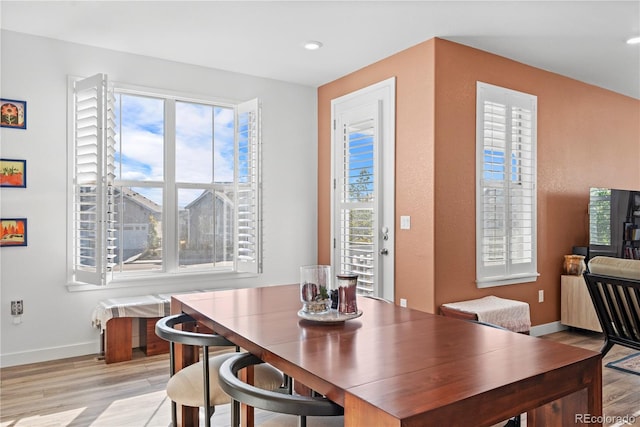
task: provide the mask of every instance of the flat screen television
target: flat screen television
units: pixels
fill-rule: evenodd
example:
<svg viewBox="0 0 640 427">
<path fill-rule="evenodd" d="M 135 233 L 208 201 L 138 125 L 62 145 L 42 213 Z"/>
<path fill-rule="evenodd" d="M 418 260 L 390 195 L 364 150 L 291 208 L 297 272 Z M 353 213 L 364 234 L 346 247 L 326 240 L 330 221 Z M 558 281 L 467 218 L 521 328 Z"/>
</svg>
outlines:
<svg viewBox="0 0 640 427">
<path fill-rule="evenodd" d="M 589 258 L 596 256 L 606 256 L 622 258 L 640 259 L 640 191 L 605 188 L 591 188 L 589 206 Z"/>
</svg>

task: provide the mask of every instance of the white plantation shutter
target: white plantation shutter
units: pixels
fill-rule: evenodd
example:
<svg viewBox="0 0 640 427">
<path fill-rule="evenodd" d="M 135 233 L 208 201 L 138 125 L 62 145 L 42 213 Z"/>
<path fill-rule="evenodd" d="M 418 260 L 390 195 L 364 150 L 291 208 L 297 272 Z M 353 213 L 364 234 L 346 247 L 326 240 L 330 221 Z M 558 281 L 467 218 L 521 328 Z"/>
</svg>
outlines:
<svg viewBox="0 0 640 427">
<path fill-rule="evenodd" d="M 115 257 L 114 201 L 113 192 L 115 143 L 114 136 L 114 95 L 105 75 L 100 74 L 75 82 L 73 90 L 73 121 L 74 125 L 73 144 L 73 186 L 72 191 L 73 203 L 72 211 L 73 219 L 72 257 L 73 281 L 98 285 L 107 285 L 107 275 L 111 268 Z"/>
<path fill-rule="evenodd" d="M 476 258 L 477 284 L 481 287 L 535 281 L 537 276 L 536 241 L 536 142 L 537 100 L 535 96 L 478 82 L 477 89 L 477 129 Z"/>
<path fill-rule="evenodd" d="M 337 183 L 336 187 L 338 219 L 336 233 L 337 272 L 352 272 L 358 274 L 358 290 L 367 294 L 375 294 L 377 275 L 375 259 L 376 257 L 378 221 L 376 213 L 379 209 L 377 193 L 377 185 L 376 144 L 379 138 L 379 104 L 375 102 L 360 108 L 351 110 L 338 117 L 342 140 L 336 170 Z"/>
<path fill-rule="evenodd" d="M 259 100 L 255 99 L 241 104 L 237 106 L 236 163 L 235 171 L 236 175 L 236 206 L 235 213 L 236 233 L 235 246 L 237 271 L 244 272 L 258 273 L 262 272 L 261 209 L 261 128 L 260 105 Z"/>
</svg>

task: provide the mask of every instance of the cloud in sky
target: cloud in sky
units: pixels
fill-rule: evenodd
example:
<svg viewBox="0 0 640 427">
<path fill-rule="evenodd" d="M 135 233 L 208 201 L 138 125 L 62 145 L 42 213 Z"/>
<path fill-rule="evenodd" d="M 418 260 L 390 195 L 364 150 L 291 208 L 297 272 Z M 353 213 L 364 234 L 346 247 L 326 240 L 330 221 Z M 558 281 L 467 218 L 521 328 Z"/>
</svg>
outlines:
<svg viewBox="0 0 640 427">
<path fill-rule="evenodd" d="M 163 145 L 164 121 L 164 104 L 162 100 L 152 98 L 128 95 L 120 95 L 120 109 L 116 109 L 116 119 L 119 126 L 118 130 L 119 144 L 117 148 L 117 154 L 120 158 L 120 163 L 116 168 L 122 180 L 152 181 L 162 181 L 164 176 Z"/>
<path fill-rule="evenodd" d="M 197 104 L 178 102 L 176 106 L 176 178 L 177 182 L 200 183 L 223 182 L 233 182 L 233 149 L 234 115 L 232 109 Z"/>
<path fill-rule="evenodd" d="M 234 173 L 234 109 L 183 102 L 176 102 L 176 179 L 177 183 L 208 184 L 215 182 L 233 183 Z M 164 102 L 160 99 L 133 95 L 120 94 L 116 116 L 119 126 L 116 173 L 120 179 L 125 180 L 162 182 L 164 177 Z M 162 204 L 161 190 L 139 187 L 139 192 L 157 203 Z M 193 200 L 192 196 L 185 200 L 178 200 L 181 207 Z M 180 192 L 181 198 L 191 192 Z"/>
</svg>

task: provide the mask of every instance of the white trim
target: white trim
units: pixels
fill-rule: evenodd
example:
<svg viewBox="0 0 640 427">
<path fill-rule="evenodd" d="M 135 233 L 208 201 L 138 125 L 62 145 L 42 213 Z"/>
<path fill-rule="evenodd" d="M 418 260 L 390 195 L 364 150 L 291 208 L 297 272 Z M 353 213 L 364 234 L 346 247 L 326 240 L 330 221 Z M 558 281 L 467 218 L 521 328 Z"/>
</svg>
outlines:
<svg viewBox="0 0 640 427">
<path fill-rule="evenodd" d="M 333 266 L 336 261 L 334 242 L 337 238 L 334 216 L 335 204 L 335 192 L 334 183 L 337 179 L 336 172 L 335 157 L 336 112 L 337 108 L 347 109 L 361 106 L 374 99 L 380 104 L 379 120 L 380 134 L 382 138 L 382 144 L 377 148 L 380 153 L 377 157 L 380 161 L 381 191 L 385 200 L 383 216 L 384 222 L 377 227 L 379 232 L 382 226 L 388 227 L 389 231 L 385 247 L 389 250 L 388 261 L 385 265 L 382 277 L 387 278 L 383 283 L 382 288 L 377 287 L 378 296 L 393 301 L 395 293 L 394 279 L 395 275 L 395 118 L 396 78 L 392 77 L 387 79 L 331 100 L 331 179 L 330 183 L 331 193 L 331 219 L 330 258 Z M 378 253 L 378 246 L 376 241 L 376 253 Z"/>
<path fill-rule="evenodd" d="M 476 193 L 475 209 L 476 229 L 476 283 L 478 288 L 535 282 L 539 275 L 537 271 L 537 96 L 477 81 L 476 89 Z M 488 245 L 496 246 L 495 254 L 486 249 Z M 513 197 L 522 197 L 523 201 L 519 202 Z M 491 238 L 487 231 L 497 233 Z M 512 226 L 513 221 L 522 223 Z M 519 233 L 517 227 L 524 232 Z"/>
<path fill-rule="evenodd" d="M 96 334 L 98 338 L 94 341 L 78 343 L 66 346 L 54 347 L 48 347 L 20 352 L 0 354 L 0 368 L 43 362 L 54 360 L 67 358 L 94 354 L 98 357 L 100 350 L 100 341 L 97 329 Z"/>
<path fill-rule="evenodd" d="M 165 273 L 161 272 L 141 273 L 138 275 L 130 275 L 115 277 L 106 287 L 82 283 L 69 282 L 66 285 L 68 292 L 103 290 L 107 289 L 128 288 L 147 286 L 152 286 L 175 285 L 178 280 L 180 285 L 186 288 L 191 287 L 198 287 L 201 283 L 205 283 L 207 287 L 216 287 L 211 285 L 222 281 L 246 279 L 259 277 L 259 275 L 253 273 L 235 272 L 230 268 L 213 272 L 209 271 L 197 270 L 190 272 Z"/>
<path fill-rule="evenodd" d="M 163 197 L 162 216 L 163 222 L 163 233 L 162 244 L 164 252 L 162 258 L 162 272 L 168 272 L 175 271 L 179 266 L 178 255 L 179 217 L 177 197 L 178 187 L 176 183 L 176 99 L 165 99 L 163 117 L 164 126 L 163 157 L 164 168 Z M 173 183 L 168 186 L 167 183 Z"/>
<path fill-rule="evenodd" d="M 499 286 L 514 284 L 519 283 L 526 283 L 535 282 L 540 275 L 538 272 L 534 274 L 524 274 L 520 275 L 516 274 L 509 276 L 491 277 L 487 277 L 480 279 L 476 280 L 477 288 L 483 288 Z"/>
<path fill-rule="evenodd" d="M 67 141 L 66 145 L 67 155 L 67 174 L 66 178 L 67 196 L 65 205 L 66 211 L 66 278 L 68 279 L 74 277 L 73 255 L 75 242 L 74 237 L 73 223 L 74 209 L 70 208 L 74 199 L 74 193 L 73 178 L 75 165 L 74 134 L 73 130 L 75 126 L 74 113 L 74 82 L 81 78 L 68 75 L 67 80 Z"/>
<path fill-rule="evenodd" d="M 232 100 L 214 97 L 199 95 L 191 93 L 171 90 L 167 90 L 123 83 L 116 81 L 111 81 L 111 84 L 116 88 L 119 93 L 124 93 L 129 95 L 133 95 L 169 99 L 176 101 L 192 103 L 215 104 L 222 107 L 233 108 L 238 104 L 243 102 L 239 100 Z"/>
<path fill-rule="evenodd" d="M 119 272 L 110 273 L 109 288 L 129 287 L 153 284 L 172 283 L 177 279 L 196 282 L 203 278 L 216 279 L 224 278 L 239 279 L 257 276 L 249 272 L 235 271 L 231 268 L 221 267 L 214 270 L 202 268 L 183 272 L 179 265 L 178 258 L 179 213 L 173 208 L 177 206 L 178 190 L 184 188 L 206 188 L 215 189 L 219 184 L 195 183 L 176 183 L 175 161 L 170 161 L 175 159 L 175 103 L 181 102 L 233 109 L 236 120 L 238 115 L 238 107 L 247 103 L 226 100 L 207 96 L 199 96 L 182 92 L 144 87 L 117 82 L 111 82 L 118 94 L 146 97 L 162 100 L 164 105 L 163 117 L 164 125 L 163 140 L 164 172 L 163 181 L 133 181 L 116 179 L 116 185 L 124 187 L 157 187 L 162 189 L 163 195 L 161 221 L 164 225 L 162 242 L 163 246 L 163 262 L 161 271 Z M 97 290 L 101 288 L 85 282 L 75 282 L 73 260 L 74 245 L 73 230 L 73 209 L 67 208 L 67 279 L 67 290 L 73 291 Z M 68 173 L 71 178 L 74 172 L 75 157 L 73 147 L 74 111 L 73 107 L 74 83 L 85 78 L 68 75 L 68 82 L 68 124 Z M 71 206 L 74 197 L 73 185 L 69 185 L 67 197 L 67 207 Z M 256 254 L 261 255 L 261 236 L 258 236 L 260 247 Z M 258 150 L 261 149 L 260 131 L 258 133 Z M 251 101 L 259 106 L 259 100 L 255 99 Z M 258 222 L 263 221 L 258 211 Z M 261 266 L 261 257 L 256 261 Z M 175 183 L 171 187 L 166 183 Z"/>
<path fill-rule="evenodd" d="M 566 325 L 562 325 L 560 321 L 551 322 L 546 324 L 538 325 L 534 326 L 530 328 L 530 335 L 536 337 L 558 332 L 569 329 Z"/>
</svg>

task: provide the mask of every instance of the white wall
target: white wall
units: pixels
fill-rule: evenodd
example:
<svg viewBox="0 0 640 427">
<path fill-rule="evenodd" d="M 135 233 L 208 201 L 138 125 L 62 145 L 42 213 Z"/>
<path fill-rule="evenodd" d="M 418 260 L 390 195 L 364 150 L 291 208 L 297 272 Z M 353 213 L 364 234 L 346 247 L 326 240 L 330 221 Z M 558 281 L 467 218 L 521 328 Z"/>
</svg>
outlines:
<svg viewBox="0 0 640 427">
<path fill-rule="evenodd" d="M 91 327 L 91 314 L 99 300 L 116 297 L 226 287 L 245 287 L 298 282 L 298 266 L 316 262 L 317 220 L 317 169 L 316 92 L 314 88 L 68 43 L 3 30 L 1 34 L 0 97 L 27 101 L 27 130 L 0 128 L 1 157 L 27 160 L 27 189 L 4 188 L 0 190 L 0 212 L 2 217 L 26 217 L 28 221 L 28 246 L 0 249 L 0 325 L 0 366 L 8 366 L 99 352 L 99 331 Z M 257 278 L 233 279 L 182 280 L 178 283 L 71 292 L 66 286 L 67 144 L 67 75 L 88 76 L 101 72 L 107 73 L 111 80 L 129 84 L 218 97 L 229 100 L 245 100 L 258 96 L 263 102 L 263 137 L 264 273 Z M 24 313 L 21 324 L 14 326 L 10 312 L 10 300 L 24 299 Z"/>
</svg>

